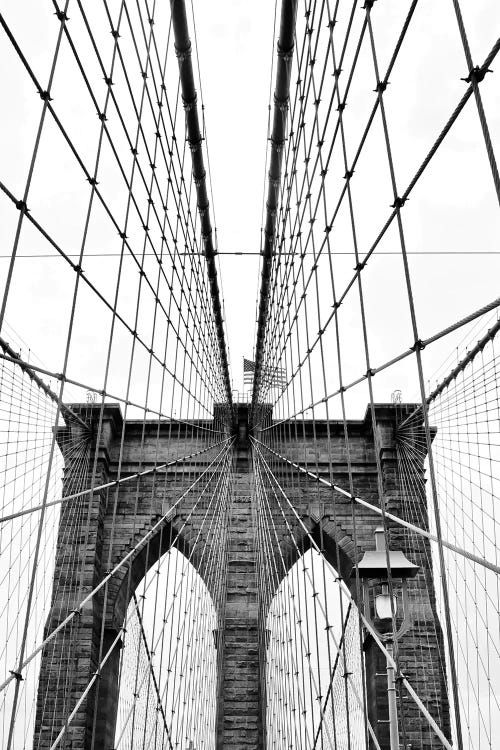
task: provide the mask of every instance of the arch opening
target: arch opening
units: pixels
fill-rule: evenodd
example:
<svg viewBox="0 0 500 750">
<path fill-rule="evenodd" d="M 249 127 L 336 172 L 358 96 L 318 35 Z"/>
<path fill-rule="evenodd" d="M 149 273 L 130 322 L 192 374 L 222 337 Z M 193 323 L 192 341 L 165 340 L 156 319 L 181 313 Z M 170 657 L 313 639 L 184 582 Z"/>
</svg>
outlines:
<svg viewBox="0 0 500 750">
<path fill-rule="evenodd" d="M 148 571 L 131 596 L 125 615 L 125 633 L 117 665 L 118 703 L 113 747 L 117 750 L 121 748 L 144 747 L 150 749 L 176 747 L 212 750 L 215 746 L 215 733 L 218 687 L 218 666 L 217 651 L 218 615 L 208 588 L 190 561 L 173 546 Z"/>
<path fill-rule="evenodd" d="M 310 548 L 294 563 L 280 583 L 270 604 L 265 623 L 265 704 L 266 748 L 298 747 L 331 748 L 346 747 L 357 748 L 365 747 L 364 700 L 362 657 L 357 610 L 339 584 L 339 579 L 321 554 Z"/>
</svg>

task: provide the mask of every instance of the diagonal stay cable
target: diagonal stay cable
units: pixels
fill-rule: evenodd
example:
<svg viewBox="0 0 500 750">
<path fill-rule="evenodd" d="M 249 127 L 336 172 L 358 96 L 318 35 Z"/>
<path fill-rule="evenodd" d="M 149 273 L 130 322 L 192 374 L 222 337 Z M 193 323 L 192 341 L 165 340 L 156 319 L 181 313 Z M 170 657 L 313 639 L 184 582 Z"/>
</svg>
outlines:
<svg viewBox="0 0 500 750">
<path fill-rule="evenodd" d="M 39 378 L 31 366 L 24 362 L 21 358 L 4 339 L 0 336 L 0 346 L 3 350 L 11 359 L 16 361 L 23 372 L 28 375 L 31 380 L 37 384 L 37 385 L 52 401 L 60 406 L 61 412 L 69 416 L 74 420 L 81 424 L 85 429 L 89 429 L 89 425 L 67 405 L 61 402 L 57 394 Z"/>
<path fill-rule="evenodd" d="M 333 311 L 322 328 L 321 334 L 311 344 L 311 351 L 314 349 L 332 318 L 337 314 L 338 309 L 345 299 L 352 286 L 374 252 L 394 220 L 398 215 L 400 209 L 408 199 L 410 194 L 459 116 L 473 92 L 473 84 L 471 83 L 459 102 L 403 193 L 397 200 L 392 211 L 362 260 L 355 269 L 355 273 L 338 299 Z M 331 230 L 347 188 L 347 183 L 341 192 L 340 197 L 331 219 L 325 228 L 325 236 L 317 253 L 316 258 L 321 255 L 326 243 L 328 234 Z M 500 50 L 500 39 L 498 39 L 490 51 L 480 69 L 486 70 Z M 360 155 L 363 139 L 349 170 L 349 174 L 354 173 L 354 168 Z M 313 275 L 312 269 L 304 289 L 304 294 L 299 302 L 299 309 L 305 297 L 305 293 Z M 319 205 L 319 197 L 313 213 L 312 222 L 315 221 Z M 310 231 L 305 246 L 302 250 L 301 256 L 307 247 L 311 233 Z M 377 107 L 375 106 L 370 118 L 372 120 Z M 304 362 L 300 362 L 298 369 L 303 366 Z M 284 339 L 285 343 L 287 339 L 285 335 Z"/>
<path fill-rule="evenodd" d="M 187 425 L 193 428 L 217 434 L 221 434 L 222 430 L 217 430 L 198 424 L 194 421 L 184 420 L 161 411 L 155 410 L 147 405 L 138 403 L 112 393 L 104 389 L 99 389 L 92 385 L 83 383 L 61 374 L 44 368 L 27 363 L 19 357 L 12 357 L 8 355 L 0 353 L 0 359 L 17 364 L 21 363 L 25 366 L 29 367 L 34 371 L 44 374 L 57 380 L 63 380 L 67 383 L 86 390 L 101 396 L 106 397 L 129 406 L 138 408 L 155 416 L 164 418 L 173 423 L 180 425 Z M 202 403 L 198 400 L 196 400 L 199 406 Z"/>
<path fill-rule="evenodd" d="M 126 483 L 163 470 L 169 467 L 189 460 L 215 448 L 231 440 L 233 438 L 227 438 L 205 448 L 177 459 L 162 464 L 156 465 L 151 468 L 96 486 L 67 495 L 57 500 L 46 503 L 44 506 L 40 505 L 29 508 L 6 516 L 0 517 L 0 523 L 6 522 L 14 519 L 40 510 L 44 507 L 50 507 L 113 487 Z"/>
<path fill-rule="evenodd" d="M 325 479 L 278 453 L 256 438 L 252 436 L 252 440 L 261 445 L 268 451 L 281 460 L 294 468 L 301 473 L 318 482 L 338 492 L 350 500 L 359 504 L 379 515 L 383 515 L 383 510 L 369 502 L 351 493 L 339 486 Z M 457 553 L 473 562 L 483 566 L 500 575 L 500 566 L 495 564 L 460 547 L 446 540 L 442 540 L 443 545 L 452 551 Z M 385 510 L 385 516 L 390 520 L 432 541 L 437 542 L 438 537 L 422 528 L 404 520 Z"/>
<path fill-rule="evenodd" d="M 428 338 L 417 342 L 396 356 L 385 362 L 377 367 L 372 367 L 369 372 L 364 373 L 360 376 L 346 385 L 344 385 L 326 396 L 305 406 L 288 417 L 267 427 L 263 427 L 262 431 L 269 430 L 302 414 L 309 409 L 311 409 L 359 385 L 370 377 L 373 378 L 374 376 L 415 353 L 416 346 L 422 349 L 479 318 L 487 313 L 500 307 L 500 297 L 499 297 L 451 325 Z M 290 379 L 288 385 L 289 385 L 297 373 L 308 360 L 310 355 L 308 353 L 297 367 L 295 372 Z M 312 351 L 319 338 L 309 347 Z"/>
<path fill-rule="evenodd" d="M 445 736 L 412 686 L 404 675 L 399 671 L 400 680 L 413 699 L 416 705 L 442 743 L 446 750 L 453 750 L 452 746 Z M 318 545 L 309 531 L 292 503 L 279 483 L 276 477 L 263 457 L 257 445 L 257 441 L 252 437 L 251 439 L 259 457 L 273 478 L 276 485 L 285 499 L 297 521 L 307 536 L 312 547 L 320 554 L 322 554 Z M 383 643 L 371 624 L 362 613 L 358 610 L 361 619 L 364 625 L 393 669 L 397 670 L 396 662 Z M 343 580 L 339 580 L 339 584 L 351 603 L 357 605 L 348 587 Z M 334 575 L 338 574 L 326 558 L 324 558 L 326 563 L 332 571 Z"/>
<path fill-rule="evenodd" d="M 210 464 L 207 467 L 169 508 L 154 525 L 114 567 L 84 599 L 80 603 L 77 608 L 71 611 L 66 617 L 31 653 L 28 657 L 25 657 L 16 672 L 11 672 L 10 676 L 0 684 L 0 693 L 15 679 L 18 680 L 20 671 L 24 669 L 35 657 L 75 616 L 80 614 L 86 604 L 93 599 L 100 590 L 107 584 L 114 574 L 124 566 L 148 541 L 172 515 L 172 512 L 193 489 L 208 472 L 217 461 L 223 453 L 227 453 L 230 446 L 224 450 L 220 451 Z M 193 512 L 194 508 L 190 511 L 190 516 Z"/>
<path fill-rule="evenodd" d="M 232 395 L 220 295 L 215 257 L 216 251 L 213 241 L 213 233 L 211 223 L 202 145 L 203 138 L 200 129 L 197 105 L 197 95 L 195 87 L 191 54 L 191 42 L 189 36 L 185 4 L 184 0 L 171 0 L 172 23 L 175 40 L 175 47 L 178 60 L 183 102 L 186 115 L 187 138 L 191 152 L 193 177 L 196 186 L 198 211 L 200 216 L 202 237 L 204 241 L 205 253 L 211 295 L 227 398 L 229 405 L 232 400 Z"/>
</svg>

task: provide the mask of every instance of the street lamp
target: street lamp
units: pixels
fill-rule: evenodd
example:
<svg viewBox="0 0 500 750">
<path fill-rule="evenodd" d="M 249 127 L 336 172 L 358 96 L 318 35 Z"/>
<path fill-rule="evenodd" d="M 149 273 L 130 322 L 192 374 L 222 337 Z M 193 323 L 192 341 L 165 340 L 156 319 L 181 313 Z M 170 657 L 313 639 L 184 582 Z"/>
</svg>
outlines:
<svg viewBox="0 0 500 750">
<path fill-rule="evenodd" d="M 394 668 L 392 663 L 394 639 L 402 636 L 411 627 L 411 616 L 408 593 L 407 580 L 416 576 L 420 568 L 409 561 L 402 551 L 386 550 L 384 529 L 378 526 L 375 531 L 375 550 L 366 551 L 357 567 L 362 584 L 362 591 L 365 617 L 380 639 L 385 642 L 388 654 L 386 662 L 390 740 L 390 750 L 399 750 L 399 738 Z M 401 603 L 396 593 L 392 592 L 392 602 L 388 584 L 389 578 L 389 570 L 391 579 L 403 593 Z M 355 567 L 350 575 L 355 576 Z"/>
</svg>

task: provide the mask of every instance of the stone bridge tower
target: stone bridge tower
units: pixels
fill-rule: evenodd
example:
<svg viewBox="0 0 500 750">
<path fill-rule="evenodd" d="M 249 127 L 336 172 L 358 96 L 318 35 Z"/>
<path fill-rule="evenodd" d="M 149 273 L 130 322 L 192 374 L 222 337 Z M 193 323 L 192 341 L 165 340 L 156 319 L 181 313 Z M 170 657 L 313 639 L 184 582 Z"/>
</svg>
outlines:
<svg viewBox="0 0 500 750">
<path fill-rule="evenodd" d="M 110 512 L 109 487 L 82 499 L 80 534 L 68 536 L 65 521 L 69 508 L 62 507 L 56 558 L 54 597 L 45 632 L 50 632 L 153 527 L 148 546 L 139 547 L 127 563 L 110 578 L 106 591 L 93 598 L 68 628 L 68 639 L 49 642 L 42 655 L 34 746 L 42 750 L 50 748 L 50 725 L 64 726 L 69 705 L 74 706 L 97 668 L 102 631 L 105 649 L 116 643 L 94 686 L 82 702 L 67 731 L 67 748 L 88 750 L 95 731 L 95 749 L 113 750 L 117 712 L 120 641 L 116 639 L 134 590 L 150 568 L 173 543 L 185 554 L 193 553 L 191 560 L 203 579 L 204 567 L 192 546 L 200 525 L 188 496 L 155 528 L 174 502 L 213 460 L 216 448 L 181 464 L 121 485 L 115 512 Z M 254 493 L 247 404 L 235 407 L 234 427 L 235 440 L 229 520 L 226 595 L 218 613 L 217 649 L 221 648 L 217 724 L 217 750 L 256 750 L 264 747 L 261 665 L 266 657 L 259 652 L 257 578 L 257 548 L 253 497 Z M 444 732 L 449 735 L 449 714 L 441 629 L 437 615 L 428 544 L 410 547 L 407 537 L 397 529 L 391 529 L 391 545 L 404 551 L 421 569 L 412 591 L 413 608 L 418 617 L 417 632 L 403 638 L 400 655 L 406 675 Z M 120 452 L 123 423 L 120 407 L 110 404 L 105 406 L 99 446 L 90 438 L 90 463 L 96 458 L 97 473 L 95 485 L 103 485 L 116 480 L 119 462 L 122 477 L 154 467 L 159 452 L 165 462 L 193 452 L 197 428 L 210 424 L 126 421 L 123 446 Z M 333 514 L 332 491 L 298 474 L 283 461 L 280 479 L 293 489 L 290 496 L 312 538 L 321 538 L 324 553 L 335 567 L 340 558 L 340 575 L 349 582 L 352 567 L 373 544 L 375 528 L 381 519 L 372 512 L 357 508 L 357 532 L 354 536 L 351 499 L 339 497 Z M 328 475 L 331 460 L 334 467 L 334 483 L 348 487 L 343 423 L 329 422 L 327 442 L 327 423 L 316 420 L 314 424 L 301 422 L 295 438 L 276 447 L 282 455 L 299 463 L 307 451 L 315 451 L 314 459 L 320 474 Z M 377 405 L 376 414 L 385 497 L 390 511 L 399 514 L 405 501 L 418 508 L 420 525 L 427 514 L 420 497 L 403 497 L 398 477 L 396 452 L 397 416 L 413 407 Z M 356 494 L 378 505 L 377 467 L 371 418 L 347 423 Z M 385 659 L 368 637 L 365 641 L 366 689 L 369 716 L 382 750 L 389 748 L 388 740 Z M 408 701 L 405 717 L 407 747 L 430 750 L 431 745 L 421 743 L 421 729 L 427 722 Z M 81 566 L 77 575 L 64 564 L 67 546 L 77 547 Z M 86 404 L 70 407 L 95 424 L 100 408 Z M 281 552 L 289 567 L 297 561 L 297 554 L 284 533 Z M 426 641 L 425 664 L 413 646 L 420 637 Z M 67 672 L 70 696 L 61 683 L 61 670 Z M 302 548 L 307 549 L 309 537 L 302 529 Z M 90 487 L 90 475 L 79 479 Z M 98 683 L 99 701 L 93 695 Z M 66 431 L 79 429 L 68 424 Z M 72 471 L 68 466 L 66 484 Z M 61 446 L 66 432 L 61 430 Z M 423 477 L 423 464 L 418 470 Z"/>
</svg>

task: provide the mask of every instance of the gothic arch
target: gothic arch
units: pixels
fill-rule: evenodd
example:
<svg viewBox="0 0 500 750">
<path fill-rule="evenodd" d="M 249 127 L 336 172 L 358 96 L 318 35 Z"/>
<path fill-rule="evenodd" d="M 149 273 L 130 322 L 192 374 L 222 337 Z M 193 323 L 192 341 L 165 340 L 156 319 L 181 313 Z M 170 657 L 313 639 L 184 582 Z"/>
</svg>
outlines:
<svg viewBox="0 0 500 750">
<path fill-rule="evenodd" d="M 120 656 L 121 664 L 120 680 L 117 674 L 112 675 L 115 682 L 110 691 L 117 705 L 112 705 L 107 701 L 107 722 L 110 722 L 109 710 L 118 712 L 113 741 L 110 747 L 123 748 L 147 731 L 148 742 L 155 736 L 160 743 L 166 744 L 168 736 L 175 745 L 179 730 L 185 729 L 190 716 L 179 701 L 180 689 L 197 706 L 196 721 L 191 727 L 194 740 L 196 733 L 212 733 L 215 740 L 215 734 L 218 684 L 216 639 L 213 631 L 217 628 L 218 614 L 211 594 L 196 568 L 180 550 L 178 546 L 165 544 L 166 550 L 148 570 L 131 595 L 126 614 L 126 634 Z M 194 670 L 192 680 L 184 685 L 183 676 L 190 651 L 189 646 L 203 643 L 203 658 L 206 668 L 203 674 Z M 192 593 L 188 600 L 181 592 L 183 587 Z M 154 659 L 153 671 L 149 671 L 150 658 Z M 209 689 L 200 692 L 201 684 Z"/>
</svg>

